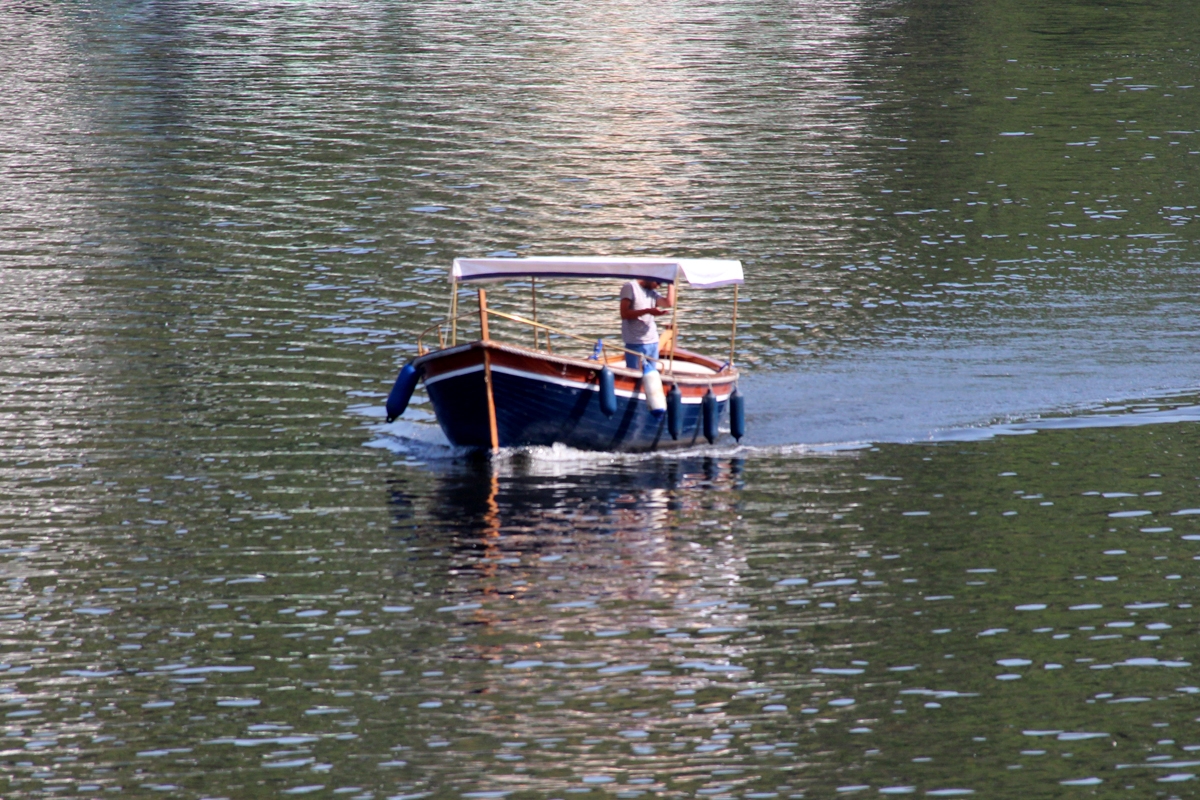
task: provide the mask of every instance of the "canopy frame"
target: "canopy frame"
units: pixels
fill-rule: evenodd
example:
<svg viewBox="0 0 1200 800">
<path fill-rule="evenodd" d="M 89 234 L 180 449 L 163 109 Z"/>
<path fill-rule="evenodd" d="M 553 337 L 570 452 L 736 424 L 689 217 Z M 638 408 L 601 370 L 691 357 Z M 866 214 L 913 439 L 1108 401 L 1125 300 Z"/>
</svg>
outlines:
<svg viewBox="0 0 1200 800">
<path fill-rule="evenodd" d="M 744 276 L 741 262 L 736 260 L 629 257 L 569 257 L 542 256 L 525 258 L 455 258 L 450 275 L 452 283 L 493 282 L 526 278 L 579 278 L 648 279 L 670 284 L 683 280 L 696 289 L 712 289 L 744 283 Z"/>
<path fill-rule="evenodd" d="M 539 329 L 545 329 L 547 352 L 553 353 L 550 334 L 553 329 L 537 323 L 537 278 L 647 279 L 678 286 L 680 279 L 695 289 L 711 289 L 734 286 L 732 326 L 727 367 L 733 367 L 737 329 L 738 287 L 745 281 L 741 261 L 716 259 L 669 259 L 634 257 L 531 257 L 527 258 L 455 258 L 451 270 L 450 345 L 457 346 L 458 294 L 460 284 L 497 282 L 527 278 L 531 281 L 532 321 L 504 314 L 498 315 L 531 325 L 534 332 L 534 350 L 539 348 Z M 679 292 L 671 309 L 669 369 L 673 373 L 675 351 L 679 338 Z M 485 289 L 478 285 L 479 311 L 483 339 L 488 340 L 488 312 Z"/>
</svg>

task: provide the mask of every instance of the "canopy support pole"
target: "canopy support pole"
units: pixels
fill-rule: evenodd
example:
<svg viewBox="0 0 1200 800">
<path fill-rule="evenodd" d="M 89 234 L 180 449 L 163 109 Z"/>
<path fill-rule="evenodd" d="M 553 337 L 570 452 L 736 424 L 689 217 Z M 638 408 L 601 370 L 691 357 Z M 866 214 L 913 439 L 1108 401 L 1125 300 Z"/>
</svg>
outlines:
<svg viewBox="0 0 1200 800">
<path fill-rule="evenodd" d="M 671 286 L 669 293 L 674 294 L 674 301 L 672 305 L 672 311 L 670 353 L 668 372 L 674 378 L 673 368 L 674 366 L 675 353 L 679 337 L 678 320 L 678 310 L 680 298 L 678 279 Z"/>
<path fill-rule="evenodd" d="M 486 341 L 490 340 L 489 332 L 487 298 L 485 289 L 481 288 L 478 289 L 478 297 L 479 313 L 481 328 L 481 340 Z"/>
<path fill-rule="evenodd" d="M 735 347 L 737 324 L 738 298 L 738 284 L 734 284 L 734 293 L 731 338 L 730 344 L 729 365 L 731 369 L 734 364 Z"/>
<path fill-rule="evenodd" d="M 481 287 L 478 291 L 480 320 L 481 324 L 481 337 L 483 348 L 484 374 L 491 450 L 495 452 L 499 450 L 498 431 L 489 346 L 490 342 L 488 320 L 486 291 Z"/>
<path fill-rule="evenodd" d="M 451 301 L 450 308 L 451 330 L 451 346 L 457 345 L 457 315 L 458 293 L 458 282 L 452 278 L 451 283 Z"/>
<path fill-rule="evenodd" d="M 531 277 L 531 291 L 532 313 L 532 319 L 536 324 L 537 320 L 536 289 L 536 277 Z M 534 349 L 537 350 L 540 342 L 539 328 L 533 326 L 534 342 Z"/>
</svg>

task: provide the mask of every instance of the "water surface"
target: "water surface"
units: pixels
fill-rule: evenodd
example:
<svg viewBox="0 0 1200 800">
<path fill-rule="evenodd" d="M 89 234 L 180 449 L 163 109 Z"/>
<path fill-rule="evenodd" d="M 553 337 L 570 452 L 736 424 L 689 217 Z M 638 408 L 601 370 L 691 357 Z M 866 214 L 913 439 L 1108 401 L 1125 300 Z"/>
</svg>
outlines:
<svg viewBox="0 0 1200 800">
<path fill-rule="evenodd" d="M 408 3 L 78 3 L 2 8 L 0 171 L 0 680 L 3 796 L 355 797 L 773 797 L 1187 795 L 1198 769 L 1192 632 L 1197 550 L 1196 171 L 1195 16 L 1188 4 L 980 3 Z M 447 447 L 421 396 L 402 421 L 384 426 L 380 406 L 393 376 L 449 302 L 446 270 L 453 255 L 654 253 L 741 258 L 747 271 L 737 342 L 751 429 L 741 445 L 638 458 L 534 448 L 487 459 Z M 616 286 L 541 286 L 538 314 L 599 336 L 616 332 Z M 725 352 L 730 293 L 683 292 L 682 333 L 689 346 Z M 528 286 L 494 289 L 492 304 L 524 312 Z"/>
</svg>

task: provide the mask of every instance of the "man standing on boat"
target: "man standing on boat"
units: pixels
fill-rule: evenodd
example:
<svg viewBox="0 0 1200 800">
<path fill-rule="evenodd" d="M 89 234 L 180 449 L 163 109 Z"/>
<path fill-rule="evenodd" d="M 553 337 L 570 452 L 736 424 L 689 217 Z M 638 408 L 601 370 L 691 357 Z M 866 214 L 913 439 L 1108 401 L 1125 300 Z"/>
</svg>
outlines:
<svg viewBox="0 0 1200 800">
<path fill-rule="evenodd" d="M 639 369 L 644 356 L 652 364 L 659 359 L 659 335 L 654 318 L 668 313 L 675 301 L 675 287 L 672 283 L 665 298 L 655 291 L 661 282 L 653 279 L 638 279 L 624 284 L 620 291 L 620 311 L 622 334 L 625 348 L 630 351 L 625 354 L 626 368 Z"/>
</svg>

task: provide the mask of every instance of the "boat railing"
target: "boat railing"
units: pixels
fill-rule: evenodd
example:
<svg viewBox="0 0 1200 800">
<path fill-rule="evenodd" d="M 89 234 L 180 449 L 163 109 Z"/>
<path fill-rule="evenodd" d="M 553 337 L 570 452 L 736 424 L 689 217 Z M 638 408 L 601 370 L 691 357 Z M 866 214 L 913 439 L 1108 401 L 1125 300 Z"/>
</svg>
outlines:
<svg viewBox="0 0 1200 800">
<path fill-rule="evenodd" d="M 497 317 L 529 327 L 535 331 L 534 349 L 541 350 L 541 341 L 538 331 L 545 333 L 545 352 L 554 354 L 550 338 L 551 334 L 592 346 L 591 359 L 606 363 L 625 354 L 631 354 L 641 357 L 641 353 L 605 341 L 603 337 L 595 338 L 573 333 L 518 315 L 487 308 L 486 314 L 489 318 Z M 436 331 L 439 349 L 447 347 L 447 327 L 461 320 L 479 320 L 477 311 L 443 319 L 424 329 L 417 337 L 418 355 L 424 355 L 431 351 L 424 345 L 424 338 Z M 664 353 L 659 357 L 673 359 L 675 338 L 672 331 L 668 353 Z"/>
<path fill-rule="evenodd" d="M 577 341 L 592 345 L 600 351 L 593 350 L 592 357 L 606 363 L 610 359 L 609 350 L 623 354 L 632 354 L 640 357 L 644 354 L 623 347 L 609 344 L 601 337 L 595 340 L 591 338 L 569 332 L 517 315 L 489 309 L 487 315 L 499 317 L 528 326 L 535 330 L 540 330 Z M 548 352 L 553 352 L 549 344 L 549 334 L 546 338 Z"/>
<path fill-rule="evenodd" d="M 420 332 L 417 337 L 416 342 L 418 354 L 422 356 L 431 351 L 424 344 L 424 338 L 436 330 L 438 341 L 438 348 L 442 350 L 446 345 L 444 331 L 444 327 L 451 322 L 465 317 L 468 315 L 459 315 L 458 317 L 443 319 L 436 322 Z"/>
</svg>

